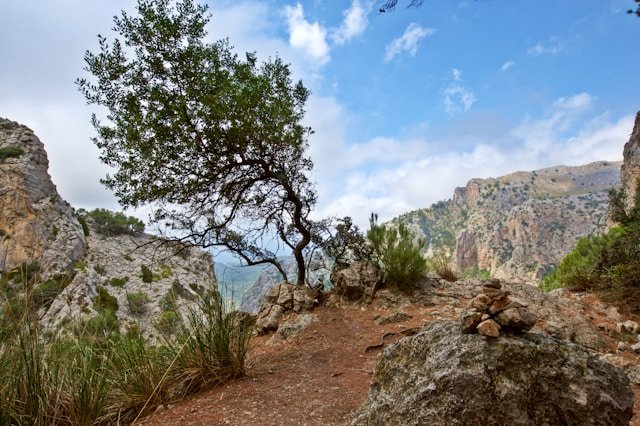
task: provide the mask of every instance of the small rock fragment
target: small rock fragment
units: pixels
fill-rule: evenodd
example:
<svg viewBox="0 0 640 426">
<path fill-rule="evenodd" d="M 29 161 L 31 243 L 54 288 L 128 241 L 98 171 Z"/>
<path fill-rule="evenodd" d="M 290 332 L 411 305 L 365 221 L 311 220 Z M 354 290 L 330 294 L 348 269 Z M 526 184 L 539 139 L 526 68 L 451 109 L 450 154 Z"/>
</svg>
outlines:
<svg viewBox="0 0 640 426">
<path fill-rule="evenodd" d="M 476 328 L 482 320 L 482 313 L 479 312 L 473 309 L 467 309 L 461 317 L 460 322 L 460 329 L 463 334 L 471 334 L 476 332 Z"/>
<path fill-rule="evenodd" d="M 500 335 L 500 331 L 501 327 L 498 323 L 491 319 L 489 319 L 480 323 L 477 327 L 478 333 L 489 337 L 497 337 Z"/>
</svg>

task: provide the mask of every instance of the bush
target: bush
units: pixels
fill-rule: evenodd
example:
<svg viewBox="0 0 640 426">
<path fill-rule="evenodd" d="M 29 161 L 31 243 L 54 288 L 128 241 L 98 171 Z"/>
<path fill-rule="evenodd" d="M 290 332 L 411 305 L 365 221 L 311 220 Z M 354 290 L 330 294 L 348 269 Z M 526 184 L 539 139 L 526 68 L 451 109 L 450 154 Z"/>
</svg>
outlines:
<svg viewBox="0 0 640 426">
<path fill-rule="evenodd" d="M 385 227 L 377 224 L 377 215 L 372 214 L 370 221 L 370 229 L 367 233 L 367 237 L 371 243 L 374 258 L 378 261 L 383 271 L 384 281 L 388 284 L 404 288 L 417 281 L 421 278 L 426 270 L 426 262 L 419 251 L 424 243 L 423 239 L 414 244 L 415 236 L 402 222 L 397 228 Z"/>
<path fill-rule="evenodd" d="M 107 310 L 111 310 L 112 312 L 116 312 L 119 308 L 117 299 L 108 292 L 104 287 L 98 286 L 97 289 L 97 295 L 94 300 L 93 305 L 95 310 L 99 312 L 103 312 Z"/>
<path fill-rule="evenodd" d="M 141 265 L 141 277 L 143 282 L 146 283 L 152 283 L 154 280 L 154 276 L 150 268 L 145 265 Z"/>
<path fill-rule="evenodd" d="M 175 311 L 163 311 L 158 317 L 154 325 L 157 330 L 164 334 L 170 334 L 176 331 L 178 325 L 180 321 L 179 317 Z"/>
<path fill-rule="evenodd" d="M 66 287 L 73 279 L 74 275 L 72 274 L 61 274 L 50 278 L 43 282 L 34 289 L 32 297 L 35 308 L 39 309 L 42 307 L 49 307 L 53 301 Z"/>
<path fill-rule="evenodd" d="M 485 269 L 481 269 L 476 266 L 474 266 L 465 269 L 462 274 L 464 278 L 470 278 L 475 279 L 486 280 L 492 278 L 489 270 Z"/>
<path fill-rule="evenodd" d="M 113 277 L 109 282 L 112 287 L 114 287 L 121 288 L 125 286 L 128 281 L 128 277 L 122 278 L 117 277 Z"/>
<path fill-rule="evenodd" d="M 4 147 L 0 148 L 0 161 L 10 158 L 16 158 L 24 154 L 25 152 L 22 148 L 13 146 L 9 146 L 11 147 Z"/>
<path fill-rule="evenodd" d="M 372 250 L 366 238 L 356 225 L 352 221 L 351 217 L 340 218 L 335 225 L 335 232 L 326 239 L 322 244 L 322 248 L 327 256 L 334 260 L 335 264 L 345 266 L 350 264 L 354 261 L 363 260 L 371 260 Z"/>
<path fill-rule="evenodd" d="M 432 257 L 427 260 L 428 267 L 436 273 L 443 279 L 450 282 L 454 282 L 459 279 L 459 275 L 454 266 L 452 262 L 451 256 L 447 255 L 444 251 L 436 251 Z"/>
<path fill-rule="evenodd" d="M 87 213 L 93 220 L 97 230 L 104 234 L 112 235 L 138 233 L 143 232 L 145 228 L 144 222 L 134 217 L 125 215 L 121 212 L 113 212 L 106 209 L 99 208 Z"/>
<path fill-rule="evenodd" d="M 126 293 L 126 299 L 128 308 L 131 313 L 135 315 L 141 315 L 144 311 L 145 305 L 149 302 L 149 298 L 147 294 L 143 292 L 133 292 L 131 293 Z"/>
</svg>

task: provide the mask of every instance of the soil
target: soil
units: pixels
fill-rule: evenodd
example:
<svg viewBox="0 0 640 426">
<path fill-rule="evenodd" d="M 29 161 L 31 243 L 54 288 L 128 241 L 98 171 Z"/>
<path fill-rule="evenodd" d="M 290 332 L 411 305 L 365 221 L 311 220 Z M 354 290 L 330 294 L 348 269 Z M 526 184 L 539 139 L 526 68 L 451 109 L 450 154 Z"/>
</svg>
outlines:
<svg viewBox="0 0 640 426">
<path fill-rule="evenodd" d="M 435 319 L 457 319 L 448 316 L 435 306 L 408 305 L 402 308 L 411 318 L 402 322 L 380 325 L 374 319 L 389 316 L 400 309 L 369 306 L 334 306 L 317 307 L 313 312 L 318 318 L 295 337 L 283 340 L 276 334 L 252 337 L 252 349 L 246 363 L 246 375 L 242 378 L 166 407 L 159 407 L 153 414 L 138 423 L 148 425 L 347 425 L 365 400 L 372 377 L 375 359 L 383 349 L 406 335 L 414 334 L 426 323 Z M 634 386 L 636 405 L 631 425 L 640 426 L 640 387 Z M 594 315 L 594 323 L 602 320 Z"/>
</svg>

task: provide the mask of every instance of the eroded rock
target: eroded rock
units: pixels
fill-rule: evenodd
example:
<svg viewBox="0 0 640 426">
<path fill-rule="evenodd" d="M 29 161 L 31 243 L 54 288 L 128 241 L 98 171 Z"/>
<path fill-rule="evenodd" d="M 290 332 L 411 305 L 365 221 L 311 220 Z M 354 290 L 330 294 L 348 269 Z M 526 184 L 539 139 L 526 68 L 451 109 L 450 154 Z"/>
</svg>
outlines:
<svg viewBox="0 0 640 426">
<path fill-rule="evenodd" d="M 369 301 L 372 297 L 382 281 L 382 273 L 379 267 L 372 262 L 364 261 L 357 261 L 348 267 L 334 271 L 331 275 L 331 280 L 335 288 L 337 294 L 348 300 L 362 300 Z"/>
<path fill-rule="evenodd" d="M 578 425 L 627 424 L 631 418 L 635 398 L 628 379 L 621 370 L 597 358 L 580 346 L 535 333 L 489 339 L 473 334 L 460 334 L 456 322 L 435 322 L 426 326 L 419 334 L 402 340 L 382 353 L 375 368 L 373 381 L 367 399 L 354 418 L 352 425 L 371 425 L 480 424 L 484 425 L 541 424 L 573 424 Z"/>
</svg>

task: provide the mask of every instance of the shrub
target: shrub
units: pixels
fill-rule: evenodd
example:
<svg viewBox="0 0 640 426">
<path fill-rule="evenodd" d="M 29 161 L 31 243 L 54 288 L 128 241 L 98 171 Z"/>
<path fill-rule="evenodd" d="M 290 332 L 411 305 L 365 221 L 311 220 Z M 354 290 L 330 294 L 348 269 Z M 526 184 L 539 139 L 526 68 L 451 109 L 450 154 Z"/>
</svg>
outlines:
<svg viewBox="0 0 640 426">
<path fill-rule="evenodd" d="M 126 293 L 126 299 L 128 308 L 131 313 L 135 315 L 141 315 L 144 311 L 145 305 L 149 302 L 149 298 L 147 294 L 143 292 L 132 292 L 130 293 Z"/>
<path fill-rule="evenodd" d="M 97 263 L 94 267 L 95 272 L 102 276 L 106 274 L 106 270 L 102 265 L 98 264 Z"/>
<path fill-rule="evenodd" d="M 0 148 L 0 161 L 10 158 L 16 158 L 24 154 L 26 152 L 20 147 L 10 146 L 8 147 L 4 147 Z"/>
<path fill-rule="evenodd" d="M 170 334 L 176 331 L 178 325 L 180 321 L 179 317 L 175 311 L 169 311 L 169 310 L 161 313 L 158 318 L 154 324 L 155 328 L 159 331 L 164 334 Z"/>
<path fill-rule="evenodd" d="M 406 287 L 420 279 L 426 270 L 426 262 L 419 251 L 424 243 L 423 239 L 414 244 L 415 236 L 402 222 L 395 228 L 382 226 L 377 224 L 377 215 L 372 214 L 370 221 L 370 229 L 367 233 L 367 237 L 371 243 L 374 258 L 376 258 L 382 268 L 385 282 L 402 288 Z"/>
<path fill-rule="evenodd" d="M 73 279 L 74 274 L 61 274 L 50 278 L 43 282 L 34 289 L 32 297 L 33 302 L 36 309 L 40 309 L 42 307 L 49 307 L 53 301 L 66 287 Z"/>
<path fill-rule="evenodd" d="M 491 274 L 489 270 L 485 269 L 481 269 L 476 266 L 474 266 L 465 269 L 462 274 L 464 278 L 469 278 L 485 280 L 491 278 Z M 451 266 L 448 267 L 452 270 L 454 269 Z"/>
<path fill-rule="evenodd" d="M 143 282 L 146 283 L 150 283 L 154 281 L 154 276 L 150 268 L 145 265 L 141 265 L 141 277 Z"/>
<path fill-rule="evenodd" d="M 123 288 L 125 285 L 128 281 L 128 277 L 122 278 L 117 277 L 113 277 L 109 282 L 112 287 Z"/>
<path fill-rule="evenodd" d="M 335 232 L 331 235 L 323 242 L 322 247 L 325 253 L 335 261 L 336 265 L 348 265 L 354 261 L 361 260 L 370 260 L 372 255 L 372 249 L 364 235 L 352 221 L 351 217 L 340 218 L 335 225 Z"/>
<path fill-rule="evenodd" d="M 427 260 L 428 267 L 436 273 L 443 279 L 450 282 L 454 282 L 459 279 L 459 275 L 454 266 L 452 262 L 451 256 L 447 255 L 444 251 L 436 251 L 432 257 Z"/>
<path fill-rule="evenodd" d="M 93 303 L 94 309 L 99 312 L 103 312 L 107 310 L 114 312 L 116 312 L 119 308 L 117 299 L 108 292 L 104 287 L 98 286 L 97 289 L 97 295 L 95 298 Z"/>
<path fill-rule="evenodd" d="M 93 220 L 97 229 L 104 234 L 112 235 L 136 233 L 144 232 L 145 224 L 140 220 L 132 216 L 127 216 L 121 212 L 113 212 L 106 209 L 99 208 L 87 213 Z"/>
</svg>

